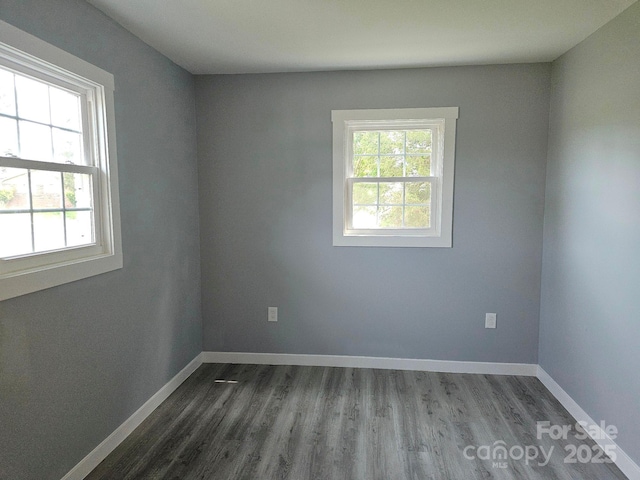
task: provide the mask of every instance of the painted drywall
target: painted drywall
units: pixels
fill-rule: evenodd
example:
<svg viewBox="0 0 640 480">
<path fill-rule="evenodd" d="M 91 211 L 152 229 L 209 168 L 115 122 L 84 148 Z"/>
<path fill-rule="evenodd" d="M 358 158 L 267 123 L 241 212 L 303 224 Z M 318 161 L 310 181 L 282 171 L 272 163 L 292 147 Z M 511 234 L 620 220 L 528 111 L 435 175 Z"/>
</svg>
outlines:
<svg viewBox="0 0 640 480">
<path fill-rule="evenodd" d="M 640 173 L 640 4 L 636 4 L 553 63 L 549 154 L 547 171 L 539 358 L 540 364 L 593 419 L 617 426 L 620 432 L 616 442 L 640 464 L 640 377 L 638 371 L 640 357 Z"/>
<path fill-rule="evenodd" d="M 204 350 L 376 356 L 448 360 L 537 363 L 537 352 L 544 184 L 547 148 L 550 64 L 324 73 L 196 76 L 202 276 Z M 459 107 L 455 176 L 453 248 L 332 247 L 332 160 L 331 109 L 434 107 Z M 484 330 L 485 312 L 497 312 L 498 329 Z M 279 306 L 279 322 L 267 323 L 267 306 Z"/>
<path fill-rule="evenodd" d="M 147 46 L 86 2 L 78 0 L 1 0 L 0 18 L 108 71 L 115 75 L 115 101 L 124 260 L 124 269 L 2 302 L 0 308 L 0 478 L 10 480 L 58 480 L 202 350 L 199 280 L 199 251 L 194 90 L 193 77 Z"/>
</svg>

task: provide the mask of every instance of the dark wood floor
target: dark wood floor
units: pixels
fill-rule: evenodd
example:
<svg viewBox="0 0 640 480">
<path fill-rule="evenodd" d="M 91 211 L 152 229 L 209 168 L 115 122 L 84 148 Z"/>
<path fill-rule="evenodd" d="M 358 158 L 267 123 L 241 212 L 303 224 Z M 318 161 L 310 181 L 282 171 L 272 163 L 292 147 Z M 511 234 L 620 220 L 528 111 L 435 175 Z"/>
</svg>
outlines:
<svg viewBox="0 0 640 480">
<path fill-rule="evenodd" d="M 204 480 L 225 479 L 269 480 L 274 479 L 383 480 L 558 479 L 602 480 L 627 478 L 613 465 L 605 463 L 564 463 L 567 445 L 587 445 L 589 449 L 596 448 L 592 441 L 579 441 L 572 433 L 567 440 L 553 440 L 548 436 L 536 439 L 536 422 L 547 420 L 553 425 L 572 425 L 576 422 L 535 377 L 452 374 L 365 369 L 217 364 L 204 364 L 188 379 L 103 462 L 88 476 L 87 480 L 156 479 Z M 500 444 L 511 450 L 514 456 L 498 463 L 477 458 L 488 451 L 494 453 Z M 539 458 L 527 463 L 516 446 L 538 450 Z M 548 465 L 538 465 L 544 461 L 540 448 L 547 453 L 553 447 Z"/>
</svg>

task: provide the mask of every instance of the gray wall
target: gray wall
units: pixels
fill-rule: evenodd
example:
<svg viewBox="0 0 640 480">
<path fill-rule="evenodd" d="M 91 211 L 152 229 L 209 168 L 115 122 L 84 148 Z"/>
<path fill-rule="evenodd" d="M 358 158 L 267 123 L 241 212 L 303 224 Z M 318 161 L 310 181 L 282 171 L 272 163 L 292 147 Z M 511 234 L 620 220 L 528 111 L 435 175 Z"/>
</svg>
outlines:
<svg viewBox="0 0 640 480">
<path fill-rule="evenodd" d="M 204 342 L 204 350 L 359 355 L 456 360 L 536 363 L 537 359 L 544 181 L 547 146 L 550 64 L 515 65 L 356 72 L 212 76 L 196 76 Z M 453 249 L 333 247 L 331 229 L 332 171 L 331 109 L 415 107 L 460 106 L 457 136 Z M 484 330 L 484 312 L 498 312 L 498 330 Z M 279 323 L 267 323 L 267 306 L 279 306 Z"/>
<path fill-rule="evenodd" d="M 539 359 L 541 365 L 595 421 L 603 420 L 620 428 L 618 444 L 640 464 L 640 342 L 640 34 L 640 4 L 636 4 L 554 63 L 544 233 L 544 246 Z"/>
<path fill-rule="evenodd" d="M 193 78 L 82 0 L 0 0 L 0 18 L 114 74 L 124 262 L 124 269 L 0 303 L 0 478 L 10 480 L 42 480 L 59 479 L 201 351 L 201 325 L 199 279 L 199 251 L 194 93 Z"/>
</svg>

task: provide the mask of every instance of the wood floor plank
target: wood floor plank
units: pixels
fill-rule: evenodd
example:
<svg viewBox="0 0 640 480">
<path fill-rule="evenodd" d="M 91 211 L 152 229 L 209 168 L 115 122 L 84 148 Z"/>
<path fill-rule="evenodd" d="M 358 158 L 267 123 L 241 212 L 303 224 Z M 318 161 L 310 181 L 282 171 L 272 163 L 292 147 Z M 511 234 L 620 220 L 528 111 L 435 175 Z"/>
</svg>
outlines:
<svg viewBox="0 0 640 480">
<path fill-rule="evenodd" d="M 196 371 L 85 479 L 90 480 L 425 480 L 513 479 L 538 480 L 622 480 L 625 476 L 611 463 L 565 463 L 568 445 L 598 448 L 591 440 L 578 440 L 574 432 L 565 439 L 537 438 L 537 421 L 549 421 L 551 425 L 574 425 L 575 421 L 536 378 L 528 377 L 457 374 L 347 368 L 216 364 L 204 364 Z M 496 445 L 518 448 L 535 447 L 552 453 L 547 464 L 523 458 L 481 458 L 482 448 L 494 455 Z"/>
</svg>

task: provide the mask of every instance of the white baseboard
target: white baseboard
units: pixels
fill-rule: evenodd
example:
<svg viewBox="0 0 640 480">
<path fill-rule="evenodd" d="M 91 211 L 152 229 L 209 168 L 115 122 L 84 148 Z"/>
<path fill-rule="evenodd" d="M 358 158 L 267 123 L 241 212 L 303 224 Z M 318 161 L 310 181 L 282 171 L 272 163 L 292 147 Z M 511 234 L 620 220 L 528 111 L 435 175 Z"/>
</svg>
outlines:
<svg viewBox="0 0 640 480">
<path fill-rule="evenodd" d="M 594 441 L 604 449 L 607 446 L 612 447 L 616 454 L 615 465 L 631 480 L 640 480 L 640 468 L 616 443 L 578 404 L 542 367 L 538 366 L 538 372 L 537 377 L 553 395 L 567 410 L 577 421 L 584 422 L 589 425 L 587 432 L 590 433 Z"/>
<path fill-rule="evenodd" d="M 123 423 L 101 443 L 64 476 L 62 480 L 82 480 L 123 441 L 164 401 L 202 364 L 202 354 L 199 354 L 185 367 L 157 392 Z"/>
<path fill-rule="evenodd" d="M 355 356 L 258 353 L 230 352 L 202 352 L 202 363 L 222 363 L 315 366 L 363 368 L 391 369 L 451 373 L 462 373 L 508 375 L 536 376 L 538 366 L 534 364 L 482 362 L 462 361 L 451 361 Z"/>
</svg>

